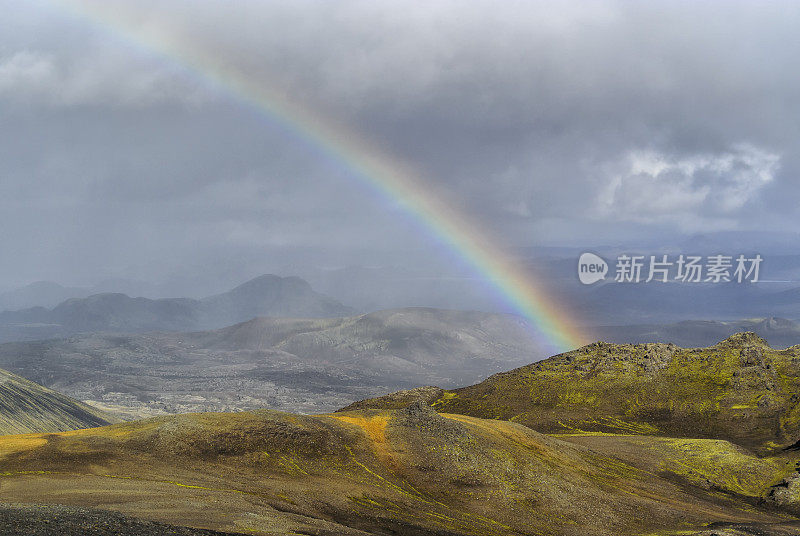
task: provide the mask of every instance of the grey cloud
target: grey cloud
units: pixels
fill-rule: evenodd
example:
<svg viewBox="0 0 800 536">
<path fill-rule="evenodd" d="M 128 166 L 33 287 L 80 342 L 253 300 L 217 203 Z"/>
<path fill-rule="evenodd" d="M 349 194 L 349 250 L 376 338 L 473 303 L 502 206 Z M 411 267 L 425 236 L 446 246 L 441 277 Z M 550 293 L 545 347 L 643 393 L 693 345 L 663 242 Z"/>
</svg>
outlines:
<svg viewBox="0 0 800 536">
<path fill-rule="evenodd" d="M 644 238 L 652 233 L 775 227 L 797 230 L 798 125 L 800 77 L 796 72 L 798 7 L 795 3 L 573 2 L 264 2 L 100 0 L 74 3 L 123 10 L 133 30 L 237 68 L 253 80 L 286 92 L 304 107 L 343 122 L 401 160 L 410 162 L 454 203 L 512 246 Z M 222 88 L 114 31 L 43 2 L 5 1 L 8 18 L 0 24 L 0 157 L 1 224 L 17 231 L 0 237 L 0 244 L 19 260 L 0 269 L 9 282 L 53 275 L 44 266 L 92 273 L 161 278 L 187 264 L 207 264 L 235 251 L 266 271 L 313 257 L 316 264 L 380 261 L 392 247 L 405 251 L 408 265 L 428 262 L 440 245 L 387 201 L 352 178 L 352 172 L 270 118 L 260 116 Z M 665 162 L 665 169 L 636 169 L 631 158 Z M 166 260 L 141 269 L 152 258 Z"/>
<path fill-rule="evenodd" d="M 731 216 L 742 209 L 772 181 L 779 166 L 780 157 L 748 145 L 740 145 L 720 154 L 700 154 L 682 158 L 677 158 L 651 151 L 629 153 L 617 169 L 608 171 L 606 187 L 597 200 L 598 217 L 609 217 L 640 222 L 671 222 L 690 232 L 723 228 L 731 226 Z"/>
<path fill-rule="evenodd" d="M 199 105 L 210 98 L 210 93 L 201 86 L 163 68 L 154 68 L 150 65 L 136 65 L 125 58 L 106 54 L 95 54 L 90 57 L 70 58 L 59 57 L 51 53 L 31 50 L 22 50 L 0 58 L 0 96 L 8 103 L 32 107 L 39 106 L 63 107 L 112 105 L 117 106 L 145 107 L 171 102 Z"/>
</svg>

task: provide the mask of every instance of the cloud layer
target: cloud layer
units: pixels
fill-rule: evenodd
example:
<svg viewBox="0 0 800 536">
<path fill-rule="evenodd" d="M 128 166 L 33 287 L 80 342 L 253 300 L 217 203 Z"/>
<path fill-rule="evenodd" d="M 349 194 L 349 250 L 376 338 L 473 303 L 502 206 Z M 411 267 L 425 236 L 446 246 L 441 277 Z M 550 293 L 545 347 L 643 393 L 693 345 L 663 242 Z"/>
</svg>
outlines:
<svg viewBox="0 0 800 536">
<path fill-rule="evenodd" d="M 340 121 L 415 168 L 455 204 L 511 246 L 636 240 L 667 230 L 676 234 L 719 230 L 798 229 L 798 127 L 800 76 L 792 67 L 799 52 L 795 36 L 800 10 L 796 3 L 664 2 L 429 2 L 319 1 L 273 2 L 75 0 L 78 9 L 56 7 L 60 3 L 6 1 L 0 35 L 1 190 L 0 245 L 15 258 L 0 267 L 0 276 L 11 282 L 76 273 L 87 279 L 111 275 L 160 279 L 189 265 L 227 267 L 232 252 L 252 260 L 252 271 L 279 270 L 305 261 L 325 265 L 395 261 L 394 250 L 411 265 L 427 262 L 439 246 L 392 204 L 359 185 L 346 168 L 199 74 L 131 36 L 175 44 L 210 63 L 221 63 L 288 95 L 315 114 Z M 79 13 L 100 7 L 121 14 L 122 26 L 92 20 Z"/>
<path fill-rule="evenodd" d="M 664 222 L 677 224 L 688 231 L 703 229 L 708 231 L 737 226 L 734 217 L 760 195 L 762 189 L 772 182 L 779 167 L 780 156 L 747 145 L 741 145 L 719 154 L 702 154 L 683 157 L 676 157 L 652 151 L 632 151 L 616 166 L 617 170 L 609 171 L 607 187 L 598 198 L 597 217 L 642 223 Z"/>
</svg>

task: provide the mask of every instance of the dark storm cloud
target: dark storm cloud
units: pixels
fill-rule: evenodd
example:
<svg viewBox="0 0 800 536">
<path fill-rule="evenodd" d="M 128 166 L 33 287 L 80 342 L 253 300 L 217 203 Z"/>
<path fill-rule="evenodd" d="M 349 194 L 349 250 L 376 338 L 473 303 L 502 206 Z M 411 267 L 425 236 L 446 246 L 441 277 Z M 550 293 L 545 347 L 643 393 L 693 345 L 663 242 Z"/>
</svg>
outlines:
<svg viewBox="0 0 800 536">
<path fill-rule="evenodd" d="M 307 107 L 351 125 L 401 159 L 412 163 L 425 177 L 510 244 L 577 243 L 640 238 L 665 229 L 682 232 L 779 227 L 798 230 L 797 208 L 799 76 L 796 72 L 798 7 L 793 3 L 669 2 L 656 3 L 418 2 L 173 2 L 137 2 L 130 25 L 149 35 L 167 35 L 199 53 L 239 67 L 253 79 L 282 89 Z M 0 269 L 9 282 L 63 276 L 86 280 L 112 275 L 157 279 L 191 265 L 226 265 L 234 253 L 264 271 L 312 257 L 315 263 L 377 262 L 392 249 L 416 252 L 407 263 L 427 262 L 432 244 L 393 206 L 363 188 L 337 163 L 203 79 L 123 36 L 45 2 L 5 2 L 0 30 L 1 225 L 0 247 L 15 254 Z M 293 260 L 292 248 L 305 252 Z"/>
</svg>

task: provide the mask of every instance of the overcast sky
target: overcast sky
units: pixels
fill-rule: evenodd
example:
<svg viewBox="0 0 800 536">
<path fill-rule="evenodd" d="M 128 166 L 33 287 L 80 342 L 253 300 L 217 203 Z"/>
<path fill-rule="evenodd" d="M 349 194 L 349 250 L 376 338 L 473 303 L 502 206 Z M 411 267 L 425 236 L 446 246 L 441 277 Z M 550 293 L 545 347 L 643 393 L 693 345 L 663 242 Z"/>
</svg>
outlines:
<svg viewBox="0 0 800 536">
<path fill-rule="evenodd" d="M 298 264 L 332 267 L 348 264 L 409 264 L 446 262 L 437 245 L 394 206 L 375 196 L 337 162 L 194 71 L 131 38 L 130 32 L 176 35 L 200 54 L 242 70 L 255 80 L 280 88 L 311 113 L 340 121 L 402 161 L 409 162 L 454 205 L 467 212 L 509 246 L 599 244 L 735 230 L 800 231 L 798 161 L 800 138 L 799 4 L 795 2 L 651 2 L 313 1 L 103 0 L 105 4 L 135 5 L 126 33 L 82 15 L 57 1 L 0 0 L 0 287 L 44 279 L 84 285 L 112 276 L 161 281 L 198 269 L 232 278 L 292 270 Z"/>
</svg>

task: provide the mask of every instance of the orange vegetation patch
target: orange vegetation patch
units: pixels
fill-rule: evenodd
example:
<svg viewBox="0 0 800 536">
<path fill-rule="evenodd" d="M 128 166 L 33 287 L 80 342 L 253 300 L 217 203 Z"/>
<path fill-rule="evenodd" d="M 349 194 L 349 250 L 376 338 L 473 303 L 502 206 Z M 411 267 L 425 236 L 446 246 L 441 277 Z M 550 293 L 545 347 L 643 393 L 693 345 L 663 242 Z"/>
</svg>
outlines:
<svg viewBox="0 0 800 536">
<path fill-rule="evenodd" d="M 372 417 L 341 415 L 332 415 L 335 419 L 355 425 L 362 429 L 372 443 L 374 449 L 379 456 L 390 457 L 389 447 L 385 433 L 389 418 L 386 416 L 380 415 Z"/>
</svg>

